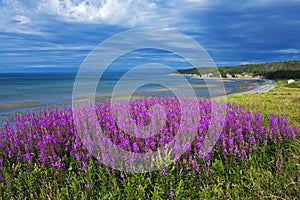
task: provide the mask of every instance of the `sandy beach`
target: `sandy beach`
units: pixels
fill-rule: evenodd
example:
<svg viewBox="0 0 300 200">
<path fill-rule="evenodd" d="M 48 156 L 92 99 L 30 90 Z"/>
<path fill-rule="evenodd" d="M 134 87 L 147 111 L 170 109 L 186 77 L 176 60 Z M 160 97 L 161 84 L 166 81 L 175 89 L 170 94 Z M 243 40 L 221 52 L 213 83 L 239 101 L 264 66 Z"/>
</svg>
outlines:
<svg viewBox="0 0 300 200">
<path fill-rule="evenodd" d="M 26 107 L 35 106 L 41 103 L 37 101 L 33 101 L 31 102 L 20 102 L 6 103 L 0 104 L 0 109 L 9 109 L 13 108 Z"/>
<path fill-rule="evenodd" d="M 247 91 L 241 92 L 239 92 L 231 94 L 229 95 L 244 94 L 249 94 L 260 93 L 264 93 L 268 92 L 273 89 L 275 88 L 276 82 L 272 80 L 261 79 L 263 80 L 267 81 L 266 82 L 253 89 Z"/>
</svg>

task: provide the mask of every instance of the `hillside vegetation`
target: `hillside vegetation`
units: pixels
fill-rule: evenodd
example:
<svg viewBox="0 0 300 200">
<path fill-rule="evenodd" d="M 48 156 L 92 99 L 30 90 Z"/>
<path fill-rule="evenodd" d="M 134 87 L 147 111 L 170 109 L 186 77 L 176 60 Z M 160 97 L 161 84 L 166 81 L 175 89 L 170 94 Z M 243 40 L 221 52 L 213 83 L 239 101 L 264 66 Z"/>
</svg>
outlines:
<svg viewBox="0 0 300 200">
<path fill-rule="evenodd" d="M 292 79 L 290 78 L 299 79 L 300 77 L 300 60 L 296 61 L 273 62 L 258 64 L 249 64 L 237 66 L 223 67 L 219 67 L 217 72 L 216 69 L 209 67 L 200 68 L 196 68 L 179 70 L 174 73 L 187 74 L 193 74 L 202 75 L 210 73 L 214 76 L 218 76 L 218 71 L 223 78 L 225 78 L 229 75 L 233 77 L 237 77 L 237 75 L 246 75 L 254 77 L 259 76 L 269 79 Z"/>
</svg>

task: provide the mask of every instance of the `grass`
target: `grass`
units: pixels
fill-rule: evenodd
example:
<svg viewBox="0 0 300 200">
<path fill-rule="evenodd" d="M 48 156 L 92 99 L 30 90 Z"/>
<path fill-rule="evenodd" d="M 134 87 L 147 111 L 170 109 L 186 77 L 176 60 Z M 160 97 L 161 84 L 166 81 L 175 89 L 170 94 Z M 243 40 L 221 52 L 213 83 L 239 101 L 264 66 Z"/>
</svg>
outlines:
<svg viewBox="0 0 300 200">
<path fill-rule="evenodd" d="M 251 109 L 255 112 L 258 111 L 266 117 L 268 115 L 273 115 L 277 116 L 284 115 L 289 119 L 289 124 L 295 127 L 300 127 L 300 80 L 288 85 L 286 80 L 279 80 L 274 89 L 267 93 L 253 94 L 246 94 L 230 96 L 228 100 L 235 103 L 238 106 L 247 109 Z M 279 173 L 276 177 L 272 177 L 272 173 L 263 165 L 264 160 L 259 161 L 257 171 L 252 175 L 250 170 L 245 171 L 249 176 L 256 174 L 260 177 L 256 180 L 252 180 L 256 188 L 262 193 L 267 193 L 271 194 L 277 193 L 277 197 L 273 196 L 272 198 L 295 199 L 299 199 L 300 189 L 300 147 L 299 134 L 298 137 L 284 150 L 286 154 L 286 168 Z M 272 187 L 263 188 L 262 185 L 266 182 L 272 185 L 276 179 L 277 183 Z M 282 194 L 289 194 L 286 196 Z"/>
<path fill-rule="evenodd" d="M 234 102 L 238 106 L 242 108 L 257 111 L 261 113 L 265 116 L 270 115 L 275 115 L 277 116 L 284 115 L 289 119 L 290 125 L 300 128 L 300 81 L 295 82 L 291 84 L 287 84 L 285 80 L 278 80 L 275 88 L 268 93 L 250 94 L 235 95 L 228 97 L 229 101 Z"/>
<path fill-rule="evenodd" d="M 233 162 L 227 162 L 219 156 L 211 158 L 211 166 L 203 168 L 198 172 L 189 169 L 181 170 L 172 165 L 167 168 L 168 174 L 164 175 L 158 171 L 140 174 L 122 174 L 118 171 L 113 171 L 104 166 L 91 163 L 85 171 L 78 170 L 78 166 L 70 164 L 69 168 L 65 170 L 49 168 L 41 168 L 35 165 L 30 166 L 19 164 L 13 166 L 3 174 L 4 181 L 0 182 L 0 199 L 296 199 L 300 198 L 300 143 L 298 134 L 297 138 L 286 143 L 278 145 L 264 146 L 251 154 L 248 163 L 237 160 Z M 275 89 L 267 93 L 261 94 L 248 94 L 229 96 L 229 101 L 234 102 L 237 106 L 262 113 L 268 124 L 267 116 L 271 114 L 276 116 L 284 115 L 290 119 L 289 124 L 299 128 L 300 116 L 300 94 L 299 81 L 292 85 L 286 85 L 284 81 L 279 81 Z M 282 162 L 282 166 L 278 171 L 274 165 L 278 159 Z"/>
</svg>

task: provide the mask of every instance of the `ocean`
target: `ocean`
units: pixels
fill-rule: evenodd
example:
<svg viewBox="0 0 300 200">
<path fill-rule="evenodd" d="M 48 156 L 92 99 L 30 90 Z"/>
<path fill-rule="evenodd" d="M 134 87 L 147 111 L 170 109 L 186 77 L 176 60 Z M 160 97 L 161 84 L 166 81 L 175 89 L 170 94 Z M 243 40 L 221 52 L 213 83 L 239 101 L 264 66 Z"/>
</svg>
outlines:
<svg viewBox="0 0 300 200">
<path fill-rule="evenodd" d="M 72 96 L 76 73 L 2 73 L 0 76 L 0 118 L 6 118 L 17 112 L 22 112 L 49 106 L 71 105 Z M 117 91 L 120 95 L 133 93 L 139 96 L 170 96 L 180 94 L 184 95 L 187 89 L 180 81 L 180 76 L 170 76 L 171 70 L 152 70 L 152 72 L 144 73 L 140 72 L 126 78 L 127 80 L 120 81 L 120 79 L 127 71 L 112 71 L 104 73 L 97 86 L 96 94 L 105 97 L 109 97 L 117 83 L 121 86 L 121 91 Z M 185 76 L 185 80 L 194 87 L 195 94 L 200 97 L 209 97 L 210 95 L 208 88 L 215 85 L 221 81 L 226 91 L 226 94 L 230 94 L 254 89 L 260 85 L 263 80 L 253 80 L 227 79 L 223 81 L 218 79 L 211 79 L 208 83 L 203 80 Z M 94 85 L 87 80 L 84 84 L 88 89 Z M 87 95 L 83 93 L 82 96 Z"/>
</svg>

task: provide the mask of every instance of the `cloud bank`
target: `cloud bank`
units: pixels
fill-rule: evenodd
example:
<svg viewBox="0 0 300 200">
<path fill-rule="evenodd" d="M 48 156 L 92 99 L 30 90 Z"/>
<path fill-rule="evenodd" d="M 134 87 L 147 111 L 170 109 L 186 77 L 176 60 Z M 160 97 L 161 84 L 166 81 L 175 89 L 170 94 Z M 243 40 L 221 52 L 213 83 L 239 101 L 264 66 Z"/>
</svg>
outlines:
<svg viewBox="0 0 300 200">
<path fill-rule="evenodd" d="M 0 46 L 0 69 L 11 66 L 17 69 L 26 66 L 54 66 L 58 63 L 67 65 L 71 67 L 78 67 L 90 50 L 108 37 L 131 28 L 146 27 L 162 27 L 174 29 L 190 36 L 202 45 L 218 64 L 231 65 L 235 64 L 296 59 L 300 59 L 300 17 L 299 13 L 300 7 L 300 0 L 247 0 L 243 1 L 229 0 L 172 0 L 168 1 L 162 0 L 29 0 L 0 0 Z"/>
</svg>

